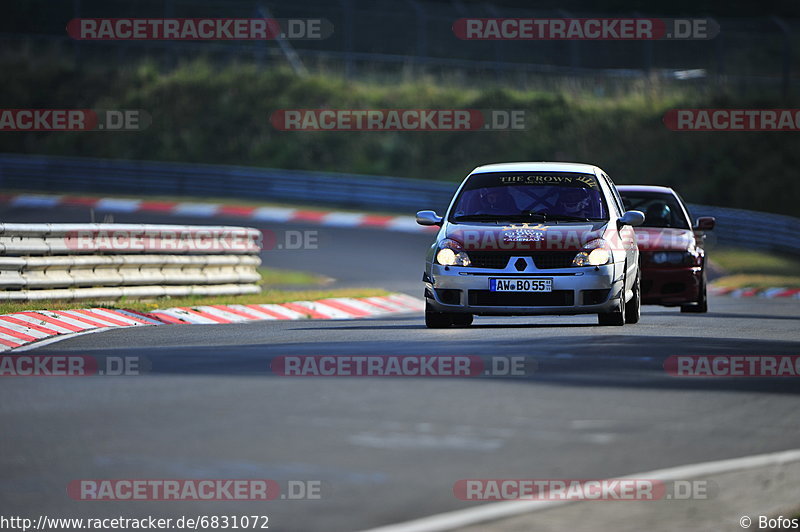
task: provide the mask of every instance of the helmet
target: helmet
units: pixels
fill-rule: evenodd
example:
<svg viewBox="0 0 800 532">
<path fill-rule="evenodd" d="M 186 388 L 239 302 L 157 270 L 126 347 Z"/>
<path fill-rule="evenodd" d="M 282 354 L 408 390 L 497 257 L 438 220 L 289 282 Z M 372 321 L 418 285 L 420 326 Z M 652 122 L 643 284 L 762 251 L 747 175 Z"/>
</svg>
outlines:
<svg viewBox="0 0 800 532">
<path fill-rule="evenodd" d="M 668 226 L 671 220 L 671 209 L 666 203 L 660 202 L 656 202 L 647 207 L 646 214 L 646 225 L 661 226 Z"/>
<path fill-rule="evenodd" d="M 588 207 L 590 199 L 589 195 L 586 190 L 579 188 L 569 188 L 560 193 L 559 201 L 565 214 L 570 214 L 581 213 Z"/>
</svg>

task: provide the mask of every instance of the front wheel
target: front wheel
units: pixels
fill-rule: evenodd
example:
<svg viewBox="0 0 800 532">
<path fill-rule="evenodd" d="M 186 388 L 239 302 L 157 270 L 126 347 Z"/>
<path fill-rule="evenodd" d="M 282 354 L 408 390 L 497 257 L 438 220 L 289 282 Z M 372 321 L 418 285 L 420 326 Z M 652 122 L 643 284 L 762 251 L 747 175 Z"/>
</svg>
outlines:
<svg viewBox="0 0 800 532">
<path fill-rule="evenodd" d="M 625 325 L 625 317 L 624 312 L 617 310 L 613 312 L 598 314 L 598 324 L 604 326 L 621 326 Z"/>
<path fill-rule="evenodd" d="M 626 313 L 625 290 L 625 283 L 623 282 L 622 291 L 620 295 L 618 308 L 610 312 L 598 314 L 598 321 L 599 325 L 608 326 L 623 326 L 626 322 Z"/>
<path fill-rule="evenodd" d="M 452 326 L 454 315 L 451 313 L 447 313 L 439 312 L 433 309 L 430 304 L 426 301 L 425 312 L 425 324 L 427 328 L 446 328 Z"/>
<path fill-rule="evenodd" d="M 705 271 L 703 271 L 702 279 L 697 302 L 695 304 L 681 305 L 681 312 L 686 313 L 706 313 L 708 310 L 708 303 Z"/>
<path fill-rule="evenodd" d="M 641 315 L 641 284 L 640 280 L 641 276 L 639 272 L 636 278 L 633 289 L 633 295 L 631 300 L 627 304 L 625 308 L 625 322 L 631 324 L 635 324 L 639 322 Z"/>
<path fill-rule="evenodd" d="M 453 325 L 457 327 L 467 327 L 471 325 L 473 321 L 473 314 L 454 314 L 452 320 Z"/>
</svg>

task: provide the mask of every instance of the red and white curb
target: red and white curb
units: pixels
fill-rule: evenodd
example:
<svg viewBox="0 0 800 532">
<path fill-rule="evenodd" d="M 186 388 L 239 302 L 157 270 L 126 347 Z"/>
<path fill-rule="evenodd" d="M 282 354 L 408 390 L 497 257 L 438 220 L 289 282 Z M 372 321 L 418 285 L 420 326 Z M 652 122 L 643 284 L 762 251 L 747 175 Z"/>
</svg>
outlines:
<svg viewBox="0 0 800 532">
<path fill-rule="evenodd" d="M 363 213 L 303 209 L 282 207 L 261 207 L 231 204 L 168 202 L 113 198 L 102 198 L 78 196 L 44 195 L 21 194 L 0 196 L 0 201 L 12 207 L 43 209 L 61 207 L 82 207 L 91 208 L 98 212 L 119 213 L 150 212 L 180 216 L 202 217 L 206 218 L 223 217 L 260 222 L 293 223 L 307 223 L 333 227 L 354 227 L 377 228 L 405 232 L 429 232 L 438 230 L 438 227 L 422 226 L 417 224 L 413 216 L 392 216 Z"/>
<path fill-rule="evenodd" d="M 280 304 L 220 305 L 160 309 L 145 313 L 118 309 L 98 308 L 57 311 L 28 311 L 0 316 L 0 353 L 58 336 L 100 331 L 115 328 L 170 324 L 219 324 L 266 320 L 335 319 L 354 319 L 396 314 L 421 312 L 425 306 L 422 300 L 403 294 L 392 294 L 387 296 L 359 298 L 333 298 L 314 301 L 298 301 Z"/>
<path fill-rule="evenodd" d="M 0 315 L 0 351 L 6 351 L 56 336 L 102 330 L 115 327 L 131 327 L 162 324 L 162 322 L 145 314 L 128 311 L 99 308 L 56 311 L 28 311 L 5 315 Z"/>
<path fill-rule="evenodd" d="M 800 289 L 796 288 L 784 288 L 780 287 L 768 288 L 751 288 L 747 287 L 743 288 L 717 287 L 710 287 L 710 292 L 712 295 L 736 297 L 736 298 L 753 297 L 776 299 L 784 298 L 795 299 L 800 299 Z"/>
</svg>

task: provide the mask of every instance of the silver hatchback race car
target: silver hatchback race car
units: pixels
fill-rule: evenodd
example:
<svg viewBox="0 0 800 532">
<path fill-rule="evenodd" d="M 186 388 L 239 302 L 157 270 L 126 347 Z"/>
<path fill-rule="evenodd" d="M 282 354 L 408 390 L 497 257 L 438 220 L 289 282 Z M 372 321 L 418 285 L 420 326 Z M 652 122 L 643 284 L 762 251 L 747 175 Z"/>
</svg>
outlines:
<svg viewBox="0 0 800 532">
<path fill-rule="evenodd" d="M 469 326 L 475 315 L 597 314 L 601 325 L 621 325 L 638 322 L 640 315 L 640 286 L 639 253 L 632 227 L 642 223 L 645 215 L 638 211 L 625 211 L 620 196 L 608 175 L 597 166 L 571 163 L 524 162 L 486 165 L 476 168 L 461 184 L 443 218 L 432 211 L 417 212 L 417 224 L 442 227 L 428 253 L 424 275 L 426 308 L 425 317 L 427 327 Z"/>
</svg>

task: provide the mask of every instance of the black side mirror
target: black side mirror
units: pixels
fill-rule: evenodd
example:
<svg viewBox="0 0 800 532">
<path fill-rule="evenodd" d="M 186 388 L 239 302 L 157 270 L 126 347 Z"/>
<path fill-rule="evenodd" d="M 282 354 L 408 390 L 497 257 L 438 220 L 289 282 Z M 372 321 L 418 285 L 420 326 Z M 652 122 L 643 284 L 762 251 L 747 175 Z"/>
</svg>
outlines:
<svg viewBox="0 0 800 532">
<path fill-rule="evenodd" d="M 706 231 L 713 230 L 715 226 L 715 217 L 698 217 L 695 224 L 694 230 L 701 231 Z"/>
</svg>

